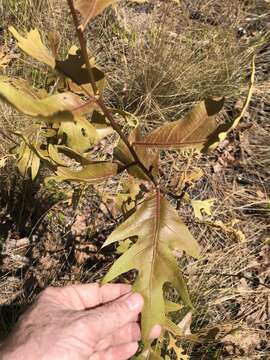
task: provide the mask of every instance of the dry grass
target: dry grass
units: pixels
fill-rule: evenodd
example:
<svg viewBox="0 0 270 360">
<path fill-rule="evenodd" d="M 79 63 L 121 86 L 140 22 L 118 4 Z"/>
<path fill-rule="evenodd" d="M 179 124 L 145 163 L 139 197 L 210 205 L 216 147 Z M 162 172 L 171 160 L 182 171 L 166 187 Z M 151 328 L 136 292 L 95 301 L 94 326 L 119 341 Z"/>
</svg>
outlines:
<svg viewBox="0 0 270 360">
<path fill-rule="evenodd" d="M 160 6 L 149 12 L 141 11 L 129 7 L 117 9 L 115 16 L 117 21 L 113 23 L 111 32 L 114 36 L 109 39 L 102 39 L 101 60 L 108 71 L 109 85 L 108 97 L 111 102 L 143 117 L 147 127 L 155 126 L 161 122 L 172 119 L 178 118 L 195 102 L 209 96 L 227 96 L 231 99 L 241 93 L 246 80 L 246 72 L 250 62 L 251 50 L 246 41 L 237 37 L 237 30 L 246 15 L 248 10 L 238 4 L 225 1 L 216 10 L 212 10 L 213 2 L 202 1 L 206 6 L 199 6 L 199 2 L 184 2 L 177 8 L 169 2 L 160 2 Z M 203 18 L 201 21 L 191 18 L 192 13 L 190 8 L 197 10 Z M 220 25 L 212 25 L 211 19 Z M 234 16 L 226 16 L 226 11 Z M 225 14 L 221 19 L 220 14 Z"/>
<path fill-rule="evenodd" d="M 211 217 L 204 216 L 202 220 L 195 219 L 191 205 L 182 202 L 179 212 L 203 248 L 202 260 L 194 261 L 190 259 L 181 261 L 184 272 L 189 278 L 189 285 L 195 308 L 192 329 L 202 337 L 211 329 L 218 328 L 217 337 L 202 340 L 198 343 L 183 342 L 184 347 L 192 359 L 269 359 L 267 337 L 269 333 L 269 289 L 257 282 L 269 283 L 269 210 L 269 177 L 270 173 L 269 146 L 269 114 L 270 100 L 269 67 L 269 46 L 257 58 L 257 83 L 251 107 L 238 130 L 232 134 L 224 147 L 211 154 L 197 157 L 173 152 L 161 153 L 161 170 L 165 186 L 173 192 L 183 176 L 199 168 L 203 170 L 203 176 L 187 188 L 192 199 L 216 198 Z M 148 129 L 166 120 L 178 118 L 195 102 L 209 95 L 225 95 L 231 110 L 235 101 L 246 92 L 251 51 L 249 38 L 256 42 L 259 30 L 265 31 L 270 25 L 267 21 L 267 3 L 263 1 L 249 1 L 183 0 L 177 10 L 167 1 L 157 2 L 159 6 L 131 6 L 127 3 L 113 8 L 93 23 L 88 34 L 93 52 L 108 75 L 107 102 L 137 114 Z M 74 188 L 67 185 L 49 189 L 38 183 L 31 191 L 29 185 L 18 180 L 11 164 L 9 168 L 2 171 L 0 180 L 1 224 L 4 236 L 1 247 L 8 240 L 33 235 L 25 251 L 15 249 L 15 255 L 31 257 L 31 267 L 23 267 L 20 262 L 10 262 L 8 270 L 0 270 L 0 283 L 2 303 L 9 304 L 15 299 L 17 303 L 28 303 L 47 284 L 62 285 L 76 281 L 94 281 L 100 279 L 113 259 L 111 254 L 98 251 L 106 236 L 116 224 L 108 209 L 100 206 L 100 200 L 91 189 L 76 189 L 75 194 L 81 194 L 75 208 L 65 202 Z M 66 20 L 66 7 L 58 0 L 23 0 L 17 1 L 5 0 L 2 7 L 5 46 L 15 47 L 5 28 L 10 23 L 19 29 L 40 28 L 44 35 L 47 29 L 60 31 L 63 45 L 66 37 L 68 42 L 65 49 L 74 42 L 73 28 L 70 20 Z M 37 87 L 47 85 L 47 70 L 41 66 L 30 71 L 25 69 L 32 64 L 25 56 L 19 58 L 8 72 L 31 80 Z M 24 127 L 25 119 L 4 106 L 0 120 L 0 127 L 17 128 Z M 8 331 L 17 314 L 17 307 L 15 313 L 5 312 L 1 315 Z M 225 337 L 231 329 L 242 331 L 236 343 Z M 245 23 L 248 16 L 247 30 L 250 36 L 238 37 L 237 29 Z M 23 227 L 15 227 L 16 211 L 19 207 Z M 5 153 L 11 144 L 0 141 L 0 155 Z M 117 192 L 116 183 L 110 183 L 103 186 Z M 80 264 L 80 250 L 88 260 Z M 248 336 L 252 344 L 241 345 Z M 87 253 L 80 249 L 88 247 Z"/>
</svg>

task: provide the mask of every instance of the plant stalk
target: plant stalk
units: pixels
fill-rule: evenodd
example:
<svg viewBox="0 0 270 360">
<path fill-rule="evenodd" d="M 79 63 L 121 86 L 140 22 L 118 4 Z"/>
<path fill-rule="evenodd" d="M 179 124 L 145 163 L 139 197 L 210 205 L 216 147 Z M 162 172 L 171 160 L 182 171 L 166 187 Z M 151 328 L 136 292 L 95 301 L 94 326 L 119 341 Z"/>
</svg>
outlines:
<svg viewBox="0 0 270 360">
<path fill-rule="evenodd" d="M 157 187 L 158 185 L 155 179 L 151 173 L 144 165 L 140 160 L 136 152 L 123 133 L 121 127 L 118 125 L 110 111 L 105 104 L 103 100 L 99 95 L 95 80 L 89 60 L 87 49 L 87 41 L 84 35 L 84 33 L 80 28 L 79 20 L 78 19 L 74 5 L 73 0 L 67 0 L 72 16 L 74 24 L 76 28 L 77 37 L 78 37 L 80 45 L 82 55 L 84 59 L 91 83 L 94 93 L 94 97 L 95 101 L 99 106 L 109 121 L 112 127 L 118 134 L 121 139 L 125 144 L 128 148 L 134 159 L 137 164 L 154 185 Z"/>
</svg>

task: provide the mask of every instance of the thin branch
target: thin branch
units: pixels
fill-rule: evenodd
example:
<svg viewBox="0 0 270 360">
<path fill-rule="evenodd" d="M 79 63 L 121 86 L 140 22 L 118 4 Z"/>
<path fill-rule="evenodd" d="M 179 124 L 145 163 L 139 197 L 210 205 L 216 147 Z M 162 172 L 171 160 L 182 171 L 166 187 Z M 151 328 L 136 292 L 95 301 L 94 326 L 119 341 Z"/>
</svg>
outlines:
<svg viewBox="0 0 270 360">
<path fill-rule="evenodd" d="M 89 59 L 88 53 L 87 50 L 87 42 L 84 36 L 84 34 L 80 27 L 79 21 L 76 12 L 73 2 L 73 0 L 67 0 L 69 7 L 70 8 L 73 20 L 76 30 L 77 36 L 79 40 L 81 50 L 86 66 L 90 79 L 94 94 L 95 96 L 98 92 L 98 88 L 97 90 L 96 82 L 94 76 Z"/>
<path fill-rule="evenodd" d="M 123 133 L 121 127 L 117 123 L 109 110 L 106 106 L 101 97 L 97 96 L 98 94 L 98 90 L 95 81 L 88 55 L 87 48 L 87 42 L 84 35 L 82 31 L 79 27 L 79 22 L 73 2 L 73 0 L 67 0 L 73 18 L 74 26 L 75 24 L 77 34 L 80 44 L 82 55 L 84 59 L 94 93 L 96 96 L 94 97 L 95 101 L 99 106 L 102 111 L 109 121 L 112 127 L 118 134 L 121 139 L 125 144 L 129 150 L 134 159 L 137 164 L 145 174 L 157 188 L 157 183 L 151 172 L 148 170 L 140 160 L 136 152 Z"/>
</svg>

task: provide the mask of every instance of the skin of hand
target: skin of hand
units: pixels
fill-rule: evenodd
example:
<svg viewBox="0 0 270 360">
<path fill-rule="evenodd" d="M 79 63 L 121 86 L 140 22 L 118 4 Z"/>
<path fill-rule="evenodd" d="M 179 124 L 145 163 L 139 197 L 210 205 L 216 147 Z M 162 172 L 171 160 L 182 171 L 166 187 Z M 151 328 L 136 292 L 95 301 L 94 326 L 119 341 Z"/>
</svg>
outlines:
<svg viewBox="0 0 270 360">
<path fill-rule="evenodd" d="M 97 284 L 88 284 L 84 285 L 74 285 L 61 288 L 48 288 L 40 294 L 37 300 L 20 319 L 9 337 L 0 349 L 0 359 L 5 360 L 122 360 L 127 360 L 136 353 L 141 335 L 138 319 L 139 314 L 143 307 L 143 299 L 140 294 L 131 292 L 131 286 L 122 284 L 108 284 L 101 287 Z M 160 335 L 161 329 L 159 325 L 152 330 L 150 337 L 154 339 Z"/>
</svg>

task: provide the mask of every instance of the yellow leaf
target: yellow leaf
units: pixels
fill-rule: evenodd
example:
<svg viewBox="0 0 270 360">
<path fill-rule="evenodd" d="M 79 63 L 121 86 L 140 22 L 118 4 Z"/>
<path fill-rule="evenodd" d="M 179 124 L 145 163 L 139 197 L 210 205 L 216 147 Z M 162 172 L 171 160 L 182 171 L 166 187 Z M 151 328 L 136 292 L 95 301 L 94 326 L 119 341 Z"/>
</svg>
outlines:
<svg viewBox="0 0 270 360">
<path fill-rule="evenodd" d="M 49 156 L 57 165 L 66 166 L 66 164 L 63 160 L 59 155 L 57 148 L 51 144 L 49 144 L 48 147 L 48 154 Z"/>
<path fill-rule="evenodd" d="M 29 169 L 31 170 L 31 177 L 33 181 L 36 177 L 40 166 L 40 159 L 32 149 L 23 141 L 22 141 L 19 149 L 18 156 L 17 167 L 20 173 L 23 177 L 26 177 Z"/>
<path fill-rule="evenodd" d="M 204 200 L 192 200 L 190 201 L 194 211 L 195 217 L 195 218 L 199 218 L 201 220 L 203 217 L 203 212 L 210 216 L 212 215 L 211 209 L 215 201 L 214 197 L 210 199 Z"/>
<path fill-rule="evenodd" d="M 240 230 L 235 229 L 235 227 L 234 226 L 240 221 L 236 219 L 234 219 L 229 223 L 225 223 L 220 220 L 217 220 L 210 224 L 221 229 L 226 233 L 232 234 L 237 240 L 241 242 L 245 242 L 246 241 L 246 237 L 244 233 Z"/>
<path fill-rule="evenodd" d="M 175 303 L 171 301 L 167 300 L 165 300 L 165 309 L 166 313 L 174 312 L 178 311 L 184 307 L 181 304 Z"/>
<path fill-rule="evenodd" d="M 184 353 L 184 349 L 181 347 L 177 345 L 177 342 L 175 338 L 170 334 L 169 337 L 169 342 L 168 347 L 167 347 L 169 351 L 173 350 L 176 356 L 176 359 L 179 360 L 189 360 L 190 358 L 189 356 Z"/>
<path fill-rule="evenodd" d="M 188 183 L 189 186 L 190 187 L 204 176 L 204 174 L 203 170 L 199 168 L 195 168 L 194 170 L 185 171 L 180 178 L 178 184 L 177 183 L 176 194 L 179 195 Z"/>
<path fill-rule="evenodd" d="M 85 101 L 77 95 L 70 92 L 66 92 L 44 97 L 40 92 L 33 89 L 26 82 L 16 79 L 12 79 L 5 76 L 0 76 L 0 97 L 1 97 L 21 112 L 27 115 L 35 117 L 44 117 L 44 120 L 51 122 L 60 122 L 67 119 L 72 120 L 74 115 L 79 116 L 87 113 L 93 110 L 94 106 L 92 102 Z M 63 114 L 62 119 L 61 118 L 61 113 Z M 57 119 L 58 116 L 61 119 Z"/>
<path fill-rule="evenodd" d="M 55 68 L 55 60 L 54 56 L 50 53 L 49 49 L 43 44 L 40 34 L 37 29 L 32 30 L 26 34 L 26 38 L 25 38 L 18 33 L 16 29 L 12 26 L 8 28 L 10 29 L 9 30 L 16 39 L 18 42 L 18 46 L 26 53 L 35 59 L 50 66 L 50 67 Z"/>
<path fill-rule="evenodd" d="M 94 126 L 85 118 L 81 117 L 76 117 L 75 121 L 66 121 L 62 122 L 59 128 L 58 136 L 64 136 L 66 145 L 73 150 L 82 154 L 88 150 L 94 145 L 95 145 L 98 139 L 98 134 Z"/>
</svg>

